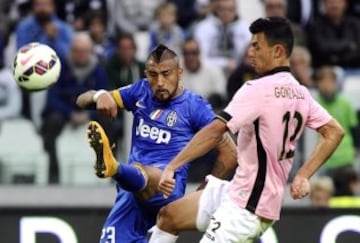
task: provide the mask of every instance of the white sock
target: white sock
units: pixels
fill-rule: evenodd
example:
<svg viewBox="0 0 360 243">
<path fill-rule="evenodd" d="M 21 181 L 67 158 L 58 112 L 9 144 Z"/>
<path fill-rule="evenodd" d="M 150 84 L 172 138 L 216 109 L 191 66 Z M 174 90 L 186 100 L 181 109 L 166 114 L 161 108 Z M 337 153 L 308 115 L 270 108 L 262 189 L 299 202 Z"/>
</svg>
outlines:
<svg viewBox="0 0 360 243">
<path fill-rule="evenodd" d="M 152 234 L 148 243 L 175 243 L 178 238 L 178 235 L 174 235 L 165 231 L 162 230 L 157 227 L 154 227 Z"/>
</svg>

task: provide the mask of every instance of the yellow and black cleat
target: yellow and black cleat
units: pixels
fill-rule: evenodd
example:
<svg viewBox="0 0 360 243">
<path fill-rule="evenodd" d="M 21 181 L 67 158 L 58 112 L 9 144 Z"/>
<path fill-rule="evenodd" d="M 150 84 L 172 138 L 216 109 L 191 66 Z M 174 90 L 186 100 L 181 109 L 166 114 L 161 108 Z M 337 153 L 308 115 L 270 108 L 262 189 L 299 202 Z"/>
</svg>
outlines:
<svg viewBox="0 0 360 243">
<path fill-rule="evenodd" d="M 96 121 L 91 121 L 88 126 L 87 135 L 88 133 L 88 141 L 90 145 L 93 149 L 96 155 L 96 162 L 94 166 L 95 172 L 96 175 L 101 178 L 111 177 L 117 173 L 118 167 L 118 163 L 113 155 L 109 140 L 104 130 L 99 123 L 95 122 Z"/>
</svg>

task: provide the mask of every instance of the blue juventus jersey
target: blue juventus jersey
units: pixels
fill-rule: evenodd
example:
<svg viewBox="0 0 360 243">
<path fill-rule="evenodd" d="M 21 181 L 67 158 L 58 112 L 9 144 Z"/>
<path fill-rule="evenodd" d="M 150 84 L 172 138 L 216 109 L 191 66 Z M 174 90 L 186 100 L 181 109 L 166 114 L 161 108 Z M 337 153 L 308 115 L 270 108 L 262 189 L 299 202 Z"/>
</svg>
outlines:
<svg viewBox="0 0 360 243">
<path fill-rule="evenodd" d="M 139 162 L 145 165 L 150 165 L 158 167 L 162 169 L 177 155 L 191 139 L 196 132 L 211 122 L 216 117 L 211 107 L 204 99 L 186 89 L 181 95 L 172 100 L 167 103 L 162 103 L 156 100 L 146 78 L 132 85 L 124 87 L 119 89 L 120 95 L 123 101 L 125 108 L 133 113 L 134 117 L 132 132 L 132 144 L 128 163 Z M 177 172 L 186 174 L 185 169 L 189 166 L 186 166 Z"/>
<path fill-rule="evenodd" d="M 132 144 L 129 159 L 129 163 L 138 162 L 144 165 L 150 165 L 163 169 L 183 148 L 191 139 L 196 132 L 211 122 L 216 117 L 209 104 L 199 96 L 185 89 L 183 93 L 179 96 L 166 103 L 158 102 L 154 97 L 153 93 L 147 80 L 143 79 L 132 85 L 121 88 L 118 91 L 121 98 L 126 109 L 132 112 L 134 116 L 134 120 L 132 130 Z M 117 183 L 117 188 L 118 192 L 115 203 L 102 229 L 101 243 L 119 243 L 130 242 L 143 243 L 147 242 L 146 234 L 149 228 L 156 224 L 157 213 L 161 207 L 169 203 L 182 197 L 185 192 L 188 165 L 185 165 L 175 173 L 176 185 L 173 192 L 168 198 L 164 198 L 162 194 L 158 193 L 144 201 L 140 200 L 131 192 L 124 190 Z"/>
</svg>

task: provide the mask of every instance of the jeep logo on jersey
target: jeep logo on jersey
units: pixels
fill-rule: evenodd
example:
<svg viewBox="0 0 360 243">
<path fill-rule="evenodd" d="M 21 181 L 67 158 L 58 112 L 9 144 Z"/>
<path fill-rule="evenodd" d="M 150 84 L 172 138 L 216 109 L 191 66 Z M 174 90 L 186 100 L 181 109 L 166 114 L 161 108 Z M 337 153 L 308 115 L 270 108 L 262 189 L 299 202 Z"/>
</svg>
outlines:
<svg viewBox="0 0 360 243">
<path fill-rule="evenodd" d="M 136 128 L 136 135 L 145 138 L 150 138 L 151 140 L 155 140 L 155 143 L 158 144 L 163 143 L 168 144 L 171 138 L 171 133 L 168 131 L 154 127 L 150 127 L 149 125 L 145 124 L 143 119 L 140 119 L 138 126 Z"/>
<path fill-rule="evenodd" d="M 177 118 L 177 114 L 176 111 L 171 111 L 167 116 L 166 121 L 167 119 L 167 125 L 170 127 L 174 126 L 176 122 Z"/>
</svg>

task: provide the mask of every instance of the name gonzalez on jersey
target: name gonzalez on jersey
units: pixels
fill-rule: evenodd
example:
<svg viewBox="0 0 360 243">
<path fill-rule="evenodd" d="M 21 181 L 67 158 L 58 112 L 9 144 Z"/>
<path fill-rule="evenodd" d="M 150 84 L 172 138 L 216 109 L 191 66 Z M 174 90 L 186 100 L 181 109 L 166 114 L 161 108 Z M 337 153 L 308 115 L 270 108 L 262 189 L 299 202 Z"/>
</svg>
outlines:
<svg viewBox="0 0 360 243">
<path fill-rule="evenodd" d="M 165 143 L 163 144 L 168 144 L 170 141 L 171 137 L 171 133 L 168 131 L 155 127 L 151 127 L 148 125 L 144 123 L 144 119 L 141 118 L 137 127 L 136 128 L 136 135 L 145 138 L 150 138 L 151 140 L 155 140 L 155 143 L 158 144 Z"/>
</svg>

